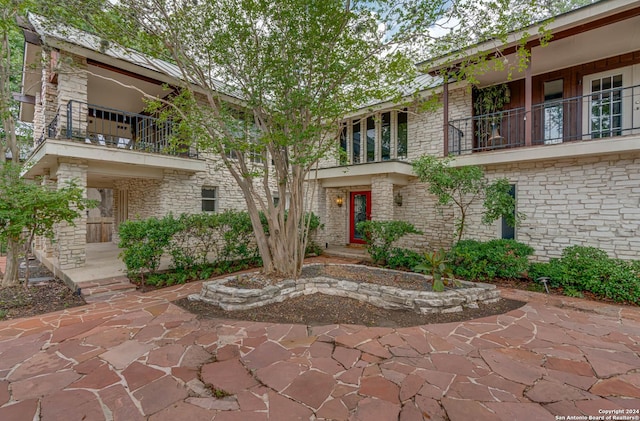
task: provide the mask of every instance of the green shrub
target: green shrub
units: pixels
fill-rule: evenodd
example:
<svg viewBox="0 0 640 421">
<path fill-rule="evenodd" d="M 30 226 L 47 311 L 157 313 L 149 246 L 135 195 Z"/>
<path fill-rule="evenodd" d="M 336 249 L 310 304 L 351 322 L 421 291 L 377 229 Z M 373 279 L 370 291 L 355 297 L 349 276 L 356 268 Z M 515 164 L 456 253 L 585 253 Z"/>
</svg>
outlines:
<svg viewBox="0 0 640 421">
<path fill-rule="evenodd" d="M 495 278 L 504 278 L 509 279 L 520 278 L 529 267 L 528 257 L 534 252 L 533 248 L 529 246 L 510 239 L 497 239 L 486 242 L 481 242 L 474 240 L 464 240 L 457 243 L 448 254 L 448 260 L 452 263 L 454 275 L 464 279 L 486 281 Z"/>
<path fill-rule="evenodd" d="M 141 275 L 144 277 L 145 272 L 153 273 L 158 269 L 161 256 L 168 248 L 171 240 L 174 234 L 180 231 L 182 225 L 170 214 L 161 219 L 155 218 L 150 218 L 143 220 L 131 220 L 122 222 L 119 227 L 119 235 L 120 239 L 119 246 L 122 250 L 120 256 L 123 260 L 130 275 Z"/>
<path fill-rule="evenodd" d="M 572 246 L 564 249 L 560 259 L 551 259 L 549 263 L 533 263 L 529 270 L 529 275 L 533 280 L 543 276 L 550 278 L 550 286 L 563 288 L 565 295 L 574 296 L 582 296 L 582 292 L 588 292 L 620 302 L 628 302 L 640 304 L 640 261 L 631 261 L 609 258 L 605 251 L 593 247 L 577 246 Z"/>
<path fill-rule="evenodd" d="M 387 259 L 386 266 L 392 269 L 402 269 L 411 270 L 417 265 L 421 263 L 422 257 L 420 254 L 412 250 L 401 248 L 392 248 L 389 256 Z"/>
<path fill-rule="evenodd" d="M 356 229 L 363 234 L 366 244 L 366 248 L 375 264 L 386 265 L 391 255 L 391 251 L 393 243 L 407 234 L 423 234 L 410 223 L 403 221 L 364 221 L 356 224 Z"/>
</svg>

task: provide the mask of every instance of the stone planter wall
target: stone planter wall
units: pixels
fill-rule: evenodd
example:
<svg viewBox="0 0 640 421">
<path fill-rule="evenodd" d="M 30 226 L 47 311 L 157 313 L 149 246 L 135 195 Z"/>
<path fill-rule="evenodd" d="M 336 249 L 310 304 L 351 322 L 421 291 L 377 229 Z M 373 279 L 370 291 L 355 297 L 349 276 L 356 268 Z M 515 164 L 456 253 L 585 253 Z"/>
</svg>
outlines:
<svg viewBox="0 0 640 421">
<path fill-rule="evenodd" d="M 450 289 L 443 292 L 437 292 L 414 290 L 407 290 L 395 287 L 337 279 L 325 276 L 283 281 L 276 285 L 271 285 L 261 289 L 245 289 L 226 286 L 227 282 L 237 277 L 232 276 L 217 280 L 204 282 L 200 294 L 191 294 L 188 299 L 203 301 L 229 311 L 250 309 L 304 295 L 317 293 L 352 298 L 386 309 L 410 309 L 422 314 L 454 312 L 462 311 L 463 307 L 477 308 L 479 302 L 490 303 L 500 299 L 499 291 L 494 285 L 461 281 L 462 288 Z M 390 274 L 403 273 L 389 270 Z M 363 266 L 363 271 L 368 269 Z"/>
</svg>

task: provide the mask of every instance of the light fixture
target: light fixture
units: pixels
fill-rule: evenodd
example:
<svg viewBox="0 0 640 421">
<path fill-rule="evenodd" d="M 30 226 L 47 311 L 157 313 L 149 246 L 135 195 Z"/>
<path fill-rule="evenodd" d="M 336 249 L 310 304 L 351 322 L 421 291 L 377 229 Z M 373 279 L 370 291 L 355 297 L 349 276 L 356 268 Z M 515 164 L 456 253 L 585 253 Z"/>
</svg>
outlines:
<svg viewBox="0 0 640 421">
<path fill-rule="evenodd" d="M 343 199 L 342 196 L 337 196 L 335 200 L 335 202 L 338 207 L 342 207 L 343 203 Z"/>
<path fill-rule="evenodd" d="M 399 193 L 398 192 L 394 199 L 395 204 L 398 206 L 402 206 L 403 202 L 403 196 Z"/>
</svg>

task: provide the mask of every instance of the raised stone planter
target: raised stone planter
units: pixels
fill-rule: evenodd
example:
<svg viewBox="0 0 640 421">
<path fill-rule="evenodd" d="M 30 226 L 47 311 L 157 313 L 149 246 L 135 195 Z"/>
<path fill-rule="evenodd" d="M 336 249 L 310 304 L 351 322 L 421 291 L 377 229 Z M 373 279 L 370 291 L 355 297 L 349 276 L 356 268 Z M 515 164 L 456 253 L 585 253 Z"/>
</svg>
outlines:
<svg viewBox="0 0 640 421">
<path fill-rule="evenodd" d="M 438 292 L 419 290 L 410 290 L 389 286 L 382 286 L 376 284 L 335 278 L 326 276 L 302 277 L 297 280 L 285 280 L 275 285 L 269 285 L 259 289 L 249 289 L 226 286 L 228 282 L 237 279 L 235 275 L 222 279 L 204 282 L 200 294 L 191 294 L 189 300 L 206 302 L 228 311 L 250 309 L 304 295 L 317 293 L 352 298 L 386 309 L 409 309 L 423 314 L 455 312 L 462 311 L 464 307 L 477 308 L 479 302 L 490 303 L 500 300 L 499 290 L 493 285 L 489 284 L 460 281 L 461 287 Z M 379 270 L 389 271 L 389 276 L 408 275 L 404 272 L 375 268 Z M 366 266 L 349 265 L 365 271 L 372 269 Z M 425 278 L 429 283 L 431 278 L 417 274 L 409 274 Z M 306 266 L 326 266 L 320 263 Z"/>
</svg>

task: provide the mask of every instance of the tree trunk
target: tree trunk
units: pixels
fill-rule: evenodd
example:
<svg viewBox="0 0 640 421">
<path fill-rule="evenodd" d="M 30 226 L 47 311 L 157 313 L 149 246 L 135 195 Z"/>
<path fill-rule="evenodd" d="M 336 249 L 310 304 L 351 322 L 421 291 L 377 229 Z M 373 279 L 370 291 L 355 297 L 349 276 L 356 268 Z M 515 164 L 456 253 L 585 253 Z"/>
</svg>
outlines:
<svg viewBox="0 0 640 421">
<path fill-rule="evenodd" d="M 7 243 L 8 248 L 6 270 L 3 277 L 2 286 L 5 287 L 10 286 L 14 286 L 19 284 L 18 272 L 18 258 L 20 250 L 20 246 L 19 242 L 9 239 Z"/>
</svg>

